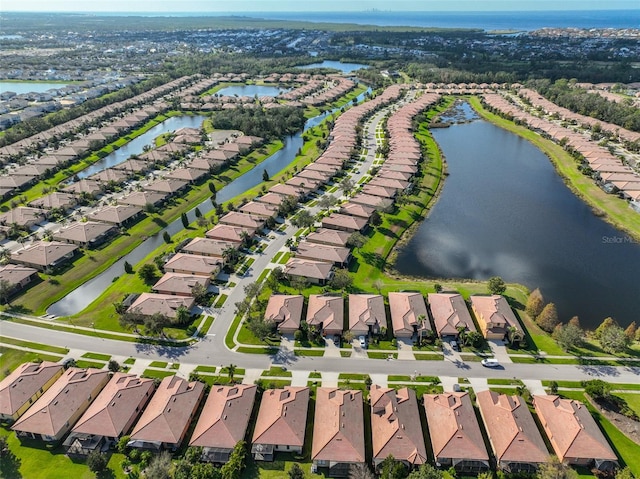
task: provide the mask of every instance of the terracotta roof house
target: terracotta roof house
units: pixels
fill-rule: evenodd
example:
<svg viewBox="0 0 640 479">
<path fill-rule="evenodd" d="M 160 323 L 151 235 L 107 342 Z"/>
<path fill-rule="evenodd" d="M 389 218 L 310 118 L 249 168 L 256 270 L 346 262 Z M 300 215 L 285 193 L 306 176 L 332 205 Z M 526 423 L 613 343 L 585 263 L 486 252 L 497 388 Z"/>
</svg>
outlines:
<svg viewBox="0 0 640 479">
<path fill-rule="evenodd" d="M 230 212 L 219 219 L 219 223 L 245 228 L 255 232 L 256 231 L 264 227 L 265 221 L 264 217 L 255 216 L 239 212 Z"/>
<path fill-rule="evenodd" d="M 176 450 L 182 442 L 189 426 L 204 395 L 205 384 L 198 382 L 190 382 L 174 375 L 163 379 L 153 397 L 146 407 L 130 436 L 129 446 L 144 449 L 152 449 L 156 450 L 165 449 Z"/>
<path fill-rule="evenodd" d="M 7 281 L 11 287 L 11 294 L 15 293 L 21 290 L 30 283 L 38 278 L 38 272 L 36 269 L 21 265 L 9 264 L 0 267 L 0 281 Z"/>
<path fill-rule="evenodd" d="M 344 301 L 342 296 L 337 296 L 313 294 L 309 296 L 307 311 L 306 321 L 309 326 L 316 326 L 325 335 L 341 335 L 343 331 L 344 321 Z"/>
<path fill-rule="evenodd" d="M 337 213 L 332 213 L 330 216 L 322 218 L 322 228 L 329 228 L 352 233 L 357 231 L 361 232 L 365 230 L 368 224 L 368 219 Z"/>
<path fill-rule="evenodd" d="M 298 244 L 295 256 L 299 258 L 321 261 L 333 263 L 335 266 L 344 267 L 348 265 L 351 259 L 351 253 L 350 249 L 342 246 L 326 245 L 303 241 Z"/>
<path fill-rule="evenodd" d="M 268 218 L 269 217 L 276 217 L 278 213 L 278 207 L 267 203 L 263 203 L 255 201 L 252 201 L 239 208 L 239 212 L 246 214 Z"/>
<path fill-rule="evenodd" d="M 202 276 L 187 274 L 167 272 L 156 282 L 152 288 L 153 292 L 166 295 L 185 296 L 192 296 L 192 288 L 197 284 L 201 284 L 206 291 L 210 284 L 210 278 L 207 276 Z"/>
<path fill-rule="evenodd" d="M 309 260 L 300 258 L 290 258 L 284 268 L 284 273 L 290 277 L 296 276 L 304 278 L 314 284 L 318 284 L 323 285 L 329 282 L 333 276 L 333 264 L 326 262 Z"/>
<path fill-rule="evenodd" d="M 68 210 L 77 204 L 77 201 L 76 197 L 70 194 L 61 192 L 54 192 L 30 202 L 29 205 L 36 208 L 53 209 L 59 209 Z"/>
<path fill-rule="evenodd" d="M 360 193 L 351 198 L 349 202 L 359 204 L 375 208 L 387 208 L 393 205 L 393 199 L 385 198 L 378 196 L 371 195 Z"/>
<path fill-rule="evenodd" d="M 57 442 L 68 432 L 78 419 L 87 409 L 109 380 L 110 372 L 96 369 L 89 369 L 69 368 L 16 422 L 12 427 L 19 437 L 28 437 L 34 439 L 40 439 L 47 442 Z"/>
<path fill-rule="evenodd" d="M 434 323 L 436 332 L 440 338 L 451 336 L 458 338 L 459 333 L 459 328 L 465 328 L 466 331 L 476 331 L 476 329 L 463 297 L 459 294 L 455 293 L 429 293 L 427 297 L 429 307 Z"/>
<path fill-rule="evenodd" d="M 75 222 L 68 226 L 60 229 L 53 235 L 53 239 L 59 241 L 63 241 L 83 247 L 92 248 L 99 246 L 105 242 L 111 237 L 117 234 L 118 230 L 114 225 L 100 222 L 87 221 L 85 222 Z"/>
<path fill-rule="evenodd" d="M 373 445 L 373 463 L 377 467 L 390 455 L 410 468 L 427 462 L 427 456 L 415 390 L 406 387 L 396 390 L 392 388 L 384 388 L 378 385 L 373 385 L 370 392 L 372 441 Z"/>
<path fill-rule="evenodd" d="M 311 457 L 316 468 L 328 468 L 328 476 L 333 477 L 348 477 L 350 465 L 365 464 L 364 421 L 362 390 L 340 390 L 336 388 L 322 387 L 317 389 L 312 448 Z"/>
<path fill-rule="evenodd" d="M 260 407 L 253 434 L 251 452 L 255 460 L 273 461 L 275 452 L 283 451 L 288 452 L 301 453 L 304 444 L 310 391 L 309 387 L 297 387 L 287 386 L 282 389 L 271 389 L 264 391 L 261 402 Z"/>
<path fill-rule="evenodd" d="M 4 188 L 15 189 L 19 190 L 28 187 L 36 182 L 36 178 L 32 176 L 25 176 L 11 175 L 7 176 L 3 175 L 4 176 L 0 176 L 0 187 Z"/>
<path fill-rule="evenodd" d="M 376 196 L 384 198 L 389 198 L 391 199 L 396 197 L 397 189 L 380 186 L 370 185 L 365 185 L 362 190 L 363 193 L 367 195 Z"/>
<path fill-rule="evenodd" d="M 177 253 L 166 262 L 163 268 L 165 272 L 189 274 L 210 277 L 218 274 L 222 267 L 222 262 L 216 258 L 190 254 L 181 253 Z"/>
<path fill-rule="evenodd" d="M 119 170 L 111 168 L 107 168 L 89 177 L 91 179 L 103 183 L 108 183 L 112 182 L 118 184 L 123 183 L 128 177 L 128 173 L 124 170 Z"/>
<path fill-rule="evenodd" d="M 304 299 L 302 295 L 286 295 L 276 294 L 270 296 L 264 315 L 265 320 L 274 321 L 277 325 L 278 331 L 283 334 L 287 333 L 291 334 L 300 328 Z"/>
<path fill-rule="evenodd" d="M 311 233 L 306 236 L 306 241 L 312 243 L 340 246 L 346 246 L 348 240 L 352 233 L 326 228 L 321 228 Z"/>
<path fill-rule="evenodd" d="M 91 220 L 103 222 L 122 226 L 130 224 L 138 218 L 142 216 L 143 211 L 142 208 L 136 206 L 118 205 L 113 205 L 111 206 L 107 206 L 91 213 L 89 217 Z"/>
<path fill-rule="evenodd" d="M 136 375 L 116 372 L 108 383 L 95 400 L 74 426 L 64 444 L 68 455 L 85 456 L 95 450 L 100 450 L 104 444 L 111 446 L 115 445 L 122 436 L 128 433 L 151 397 L 155 388 L 153 380 L 138 378 Z"/>
<path fill-rule="evenodd" d="M 357 203 L 349 202 L 341 207 L 340 212 L 341 213 L 346 215 L 369 219 L 375 210 L 375 208 Z"/>
<path fill-rule="evenodd" d="M 390 292 L 389 299 L 390 313 L 395 337 L 411 338 L 416 333 L 420 333 L 431 329 L 426 306 L 424 299 L 421 293 L 404 292 Z"/>
<path fill-rule="evenodd" d="M 208 238 L 225 241 L 227 242 L 242 243 L 245 234 L 252 239 L 256 231 L 251 229 L 237 226 L 221 224 L 218 224 L 204 234 Z"/>
<path fill-rule="evenodd" d="M 78 250 L 77 246 L 71 244 L 52 241 L 51 242 L 41 241 L 37 241 L 31 245 L 12 253 L 10 261 L 14 263 L 22 264 L 36 269 L 40 271 L 49 271 L 58 267 L 73 258 L 74 254 Z"/>
<path fill-rule="evenodd" d="M 172 319 L 176 317 L 177 310 L 181 307 L 186 307 L 189 312 L 195 303 L 193 297 L 186 297 L 163 294 L 149 293 L 142 293 L 126 311 L 133 312 L 147 316 L 150 316 L 156 313 L 160 313 Z"/>
<path fill-rule="evenodd" d="M 49 213 L 40 208 L 24 207 L 18 207 L 8 211 L 0 216 L 0 224 L 7 225 L 17 224 L 17 225 L 25 228 L 29 228 L 45 220 Z"/>
<path fill-rule="evenodd" d="M 549 461 L 549 454 L 542 437 L 524 399 L 518 396 L 510 396 L 492 391 L 486 390 L 476 393 L 476 400 L 499 468 L 508 473 L 535 473 L 539 464 Z"/>
<path fill-rule="evenodd" d="M 561 398 L 555 395 L 535 395 L 533 402 L 540 421 L 557 457 L 563 462 L 573 465 L 586 467 L 593 466 L 599 470 L 610 471 L 618 467 L 618 459 L 586 406 L 579 401 Z"/>
<path fill-rule="evenodd" d="M 202 460 L 210 462 L 221 463 L 228 462 L 231 452 L 238 442 L 244 440 L 251 415 L 258 386 L 250 385 L 214 386 L 212 387 L 188 446 L 195 447 L 202 447 Z"/>
<path fill-rule="evenodd" d="M 84 193 L 90 196 L 95 197 L 102 193 L 102 185 L 97 181 L 89 179 L 82 179 L 79 181 L 73 183 L 66 187 L 62 189 L 63 192 L 75 194 L 79 195 Z"/>
<path fill-rule="evenodd" d="M 437 466 L 444 467 L 453 467 L 459 472 L 477 472 L 487 470 L 490 466 L 488 453 L 485 447 L 483 437 L 468 393 L 445 393 L 441 394 L 423 394 L 424 405 L 432 448 Z"/>
<path fill-rule="evenodd" d="M 143 208 L 150 204 L 153 205 L 159 205 L 168 198 L 168 194 L 159 192 L 145 191 L 136 191 L 124 196 L 117 200 L 119 204 L 126 205 L 135 206 Z"/>
<path fill-rule="evenodd" d="M 370 334 L 380 334 L 382 328 L 387 329 L 387 320 L 384 300 L 381 295 L 367 294 L 350 294 L 348 298 L 349 306 L 349 329 L 355 336 L 362 335 L 368 336 Z"/>
<path fill-rule="evenodd" d="M 166 178 L 157 180 L 149 184 L 144 187 L 146 191 L 163 193 L 171 196 L 180 194 L 188 187 L 189 183 L 188 181 L 178 179 L 174 178 Z"/>
<path fill-rule="evenodd" d="M 204 178 L 207 174 L 204 170 L 195 168 L 178 168 L 169 173 L 166 177 L 172 179 L 176 179 L 186 181 L 190 183 L 196 183 Z"/>
<path fill-rule="evenodd" d="M 292 196 L 298 199 L 306 195 L 306 192 L 302 189 L 293 186 L 281 184 L 277 184 L 273 186 L 267 191 L 274 193 L 284 196 Z"/>
<path fill-rule="evenodd" d="M 299 189 L 304 189 L 308 193 L 317 192 L 324 183 L 323 181 L 315 179 L 307 178 L 298 176 L 294 176 L 286 181 L 284 185 L 292 186 Z"/>
<path fill-rule="evenodd" d="M 256 202 L 265 203 L 280 206 L 286 197 L 287 196 L 275 193 L 267 193 L 262 196 L 254 199 Z M 296 199 L 297 201 L 297 196 Z"/>
<path fill-rule="evenodd" d="M 238 249 L 238 242 L 229 242 L 216 239 L 197 237 L 184 246 L 183 246 L 181 250 L 186 253 L 218 258 L 222 260 L 225 250 L 230 248 L 234 249 Z"/>
<path fill-rule="evenodd" d="M 0 421 L 7 423 L 14 422 L 46 391 L 52 386 L 63 373 L 64 369 L 62 365 L 48 361 L 40 363 L 23 363 L 0 382 Z"/>
<path fill-rule="evenodd" d="M 497 295 L 486 296 L 472 295 L 470 298 L 472 309 L 476 317 L 481 332 L 486 339 L 507 339 L 511 342 L 522 342 L 524 339 L 524 332 L 518 321 L 506 300 L 503 296 Z M 510 328 L 515 328 L 511 331 L 510 332 Z"/>
</svg>

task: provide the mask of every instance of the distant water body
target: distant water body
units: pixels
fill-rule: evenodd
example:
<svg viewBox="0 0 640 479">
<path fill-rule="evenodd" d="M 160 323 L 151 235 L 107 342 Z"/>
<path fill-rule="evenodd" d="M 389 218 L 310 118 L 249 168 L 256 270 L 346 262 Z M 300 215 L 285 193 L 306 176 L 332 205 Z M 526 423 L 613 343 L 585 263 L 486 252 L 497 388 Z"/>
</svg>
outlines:
<svg viewBox="0 0 640 479">
<path fill-rule="evenodd" d="M 550 11 L 529 11 L 517 12 L 513 11 L 469 12 L 395 12 L 377 11 L 349 12 L 256 12 L 218 13 L 193 12 L 177 13 L 112 13 L 108 15 L 181 16 L 226 16 L 230 15 L 275 20 L 365 24 L 383 26 L 404 26 L 450 28 L 462 28 L 490 30 L 507 30 L 530 31 L 546 27 L 607 28 L 640 28 L 640 9 L 626 10 Z"/>
</svg>

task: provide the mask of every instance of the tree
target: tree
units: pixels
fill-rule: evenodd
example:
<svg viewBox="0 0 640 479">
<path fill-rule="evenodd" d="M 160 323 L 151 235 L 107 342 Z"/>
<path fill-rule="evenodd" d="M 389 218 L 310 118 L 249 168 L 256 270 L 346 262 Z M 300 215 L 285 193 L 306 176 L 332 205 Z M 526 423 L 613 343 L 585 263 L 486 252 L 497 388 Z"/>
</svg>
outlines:
<svg viewBox="0 0 640 479">
<path fill-rule="evenodd" d="M 442 285 L 441 285 L 438 283 L 434 283 L 433 288 L 435 293 L 440 293 L 443 289 Z"/>
<path fill-rule="evenodd" d="M 536 475 L 537 479 L 577 479 L 578 477 L 577 472 L 568 465 L 562 462 L 555 456 L 551 456 L 548 462 L 540 464 Z"/>
<path fill-rule="evenodd" d="M 309 286 L 309 282 L 306 278 L 299 276 L 292 276 L 289 282 L 291 287 L 298 291 L 300 293 Z"/>
<path fill-rule="evenodd" d="M 584 331 L 573 323 L 569 323 L 565 325 L 560 324 L 556 326 L 553 333 L 553 337 L 563 349 L 563 350 L 568 351 L 573 348 L 581 347 L 584 343 L 585 335 Z"/>
<path fill-rule="evenodd" d="M 594 332 L 594 337 L 599 340 L 603 331 L 611 326 L 616 326 L 617 322 L 612 318 L 610 317 L 606 317 L 602 322 L 596 329 Z"/>
<path fill-rule="evenodd" d="M 367 242 L 367 237 L 366 237 L 359 232 L 353 232 L 349 237 L 347 241 L 347 245 L 358 250 Z"/>
<path fill-rule="evenodd" d="M 197 219 L 198 218 L 202 217 L 202 214 L 198 207 L 196 207 L 194 211 L 194 213 Z"/>
<path fill-rule="evenodd" d="M 376 479 L 376 477 L 365 463 L 359 463 L 357 464 L 352 464 L 349 469 L 349 473 L 348 478 L 351 479 Z"/>
<path fill-rule="evenodd" d="M 498 276 L 493 276 L 488 281 L 488 288 L 490 293 L 494 295 L 499 295 L 503 294 L 506 290 L 506 285 L 503 279 Z"/>
<path fill-rule="evenodd" d="M 634 320 L 624 331 L 625 335 L 629 338 L 630 342 L 630 343 L 634 341 L 636 336 L 637 331 L 638 329 Z"/>
<path fill-rule="evenodd" d="M 227 373 L 230 381 L 233 382 L 234 378 L 234 376 L 237 366 L 233 364 L 229 364 L 227 367 Z"/>
<path fill-rule="evenodd" d="M 323 209 L 328 209 L 335 205 L 337 203 L 337 199 L 332 195 L 324 195 L 319 199 L 318 204 L 319 207 Z"/>
<path fill-rule="evenodd" d="M 408 479 L 442 479 L 444 476 L 443 472 L 436 468 L 430 464 L 422 464 L 420 468 L 413 471 L 409 474 Z"/>
<path fill-rule="evenodd" d="M 541 292 L 539 288 L 537 288 L 531 292 L 528 298 L 526 306 L 526 312 L 531 318 L 535 320 L 542 311 L 544 307 L 544 299 Z"/>
<path fill-rule="evenodd" d="M 215 196 L 217 192 L 216 187 L 213 181 L 211 181 L 208 183 L 208 187 L 211 193 L 213 199 Z"/>
<path fill-rule="evenodd" d="M 549 384 L 549 391 L 552 395 L 556 395 L 558 392 L 558 388 L 559 386 L 557 382 L 555 381 L 551 381 Z"/>
<path fill-rule="evenodd" d="M 554 303 L 548 303 L 542 310 L 536 319 L 536 323 L 546 332 L 553 332 L 555 327 L 559 324 L 558 314 Z"/>
<path fill-rule="evenodd" d="M 191 295 L 193 296 L 195 303 L 201 306 L 207 306 L 209 299 L 209 295 L 207 290 L 202 283 L 195 283 L 191 290 Z"/>
<path fill-rule="evenodd" d="M 617 325 L 611 325 L 601 332 L 599 341 L 604 350 L 612 354 L 617 354 L 626 350 L 631 343 L 630 339 L 622 328 Z"/>
<path fill-rule="evenodd" d="M 394 455 L 389 455 L 380 465 L 380 479 L 403 479 L 407 477 L 406 469 L 403 463 L 399 461 L 395 460 Z"/>
<path fill-rule="evenodd" d="M 188 323 L 191 317 L 191 315 L 188 308 L 184 305 L 180 305 L 176 310 L 175 319 L 174 321 L 176 324 L 183 325 Z"/>
<path fill-rule="evenodd" d="M 115 373 L 116 372 L 120 371 L 121 367 L 119 363 L 116 361 L 112 359 L 113 360 L 109 360 L 108 365 L 108 370 Z"/>
<path fill-rule="evenodd" d="M 628 466 L 621 469 L 618 469 L 615 476 L 615 479 L 634 479 L 634 476 Z"/>
<path fill-rule="evenodd" d="M 126 454 L 127 449 L 128 447 L 128 443 L 130 439 L 130 435 L 125 435 L 127 436 L 122 436 L 118 441 L 116 447 L 116 451 L 121 454 Z"/>
<path fill-rule="evenodd" d="M 349 177 L 345 177 L 341 180 L 340 184 L 340 188 L 341 187 L 344 193 L 350 193 L 353 189 L 355 185 L 355 183 Z"/>
<path fill-rule="evenodd" d="M 98 450 L 94 450 L 88 455 L 87 460 L 87 465 L 91 471 L 98 475 L 106 469 L 108 461 L 105 455 Z"/>
<path fill-rule="evenodd" d="M 156 455 L 151 458 L 148 465 L 145 470 L 144 477 L 147 479 L 171 479 L 170 469 L 172 465 L 171 454 L 167 451 L 163 451 L 157 455 Z"/>
<path fill-rule="evenodd" d="M 338 290 L 347 290 L 352 287 L 353 282 L 353 278 L 346 269 L 339 269 L 334 273 L 333 277 L 330 282 L 332 288 Z"/>
<path fill-rule="evenodd" d="M 163 235 L 163 239 L 167 244 L 171 243 L 171 237 L 168 231 L 164 231 Z"/>
<path fill-rule="evenodd" d="M 267 319 L 262 315 L 251 317 L 247 323 L 247 328 L 259 339 L 264 341 L 268 337 L 273 333 L 275 328 L 275 323 L 272 321 Z"/>
<path fill-rule="evenodd" d="M 380 214 L 377 210 L 374 210 L 371 215 L 369 221 L 371 225 L 376 226 L 376 227 L 381 225 L 382 223 L 382 218 Z"/>
<path fill-rule="evenodd" d="M 165 315 L 161 313 L 155 313 L 152 315 L 143 317 L 143 323 L 147 334 L 154 336 L 163 334 L 164 328 L 169 326 L 171 323 L 170 319 Z"/>
<path fill-rule="evenodd" d="M 304 471 L 302 469 L 298 464 L 299 463 L 293 463 L 292 467 L 289 469 L 288 474 L 289 479 L 304 479 L 305 475 Z"/>
<path fill-rule="evenodd" d="M 573 324 L 573 325 L 578 327 L 581 328 L 581 325 L 578 316 L 574 316 L 569 320 L 568 324 Z"/>
<path fill-rule="evenodd" d="M 183 212 L 181 215 L 181 221 L 183 225 L 184 228 L 188 228 L 189 224 L 189 221 L 186 213 Z"/>
<path fill-rule="evenodd" d="M 130 274 L 134 273 L 133 272 L 133 268 L 131 264 L 126 261 L 124 263 L 124 269 L 125 273 Z"/>
<path fill-rule="evenodd" d="M 255 298 L 260 294 L 262 290 L 262 286 L 261 284 L 256 282 L 252 282 L 244 286 L 244 289 L 245 297 L 251 300 Z"/>
<path fill-rule="evenodd" d="M 13 290 L 14 289 L 12 283 L 5 279 L 1 279 L 3 280 L 0 280 L 0 303 L 3 304 L 8 303 L 8 301 Z"/>
<path fill-rule="evenodd" d="M 265 182 L 270 180 L 270 177 L 266 169 L 264 169 L 262 175 L 262 180 Z"/>
<path fill-rule="evenodd" d="M 246 447 L 246 443 L 243 441 L 239 441 L 234 448 L 227 463 L 221 468 L 221 475 L 222 479 L 239 479 L 242 471 L 245 465 Z"/>
<path fill-rule="evenodd" d="M 301 210 L 292 220 L 293 225 L 299 227 L 308 227 L 312 226 L 315 222 L 315 217 L 307 210 Z"/>
<path fill-rule="evenodd" d="M 138 272 L 138 276 L 148 285 L 155 283 L 157 279 L 157 270 L 156 266 L 152 263 L 146 263 L 139 268 Z"/>
<path fill-rule="evenodd" d="M 585 393 L 595 399 L 599 399 L 606 398 L 610 397 L 613 387 L 611 384 L 599 379 L 594 379 L 596 380 L 584 381 L 582 384 L 584 388 Z"/>
</svg>

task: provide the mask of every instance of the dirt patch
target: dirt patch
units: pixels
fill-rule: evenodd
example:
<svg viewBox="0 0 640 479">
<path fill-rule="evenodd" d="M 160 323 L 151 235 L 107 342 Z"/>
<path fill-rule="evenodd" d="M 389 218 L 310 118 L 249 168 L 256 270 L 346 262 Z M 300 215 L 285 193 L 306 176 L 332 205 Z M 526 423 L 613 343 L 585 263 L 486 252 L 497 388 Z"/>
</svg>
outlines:
<svg viewBox="0 0 640 479">
<path fill-rule="evenodd" d="M 593 407 L 595 408 L 626 436 L 631 440 L 640 445 L 640 422 L 634 420 L 607 408 L 602 404 L 594 400 L 585 393 L 585 396 Z"/>
</svg>

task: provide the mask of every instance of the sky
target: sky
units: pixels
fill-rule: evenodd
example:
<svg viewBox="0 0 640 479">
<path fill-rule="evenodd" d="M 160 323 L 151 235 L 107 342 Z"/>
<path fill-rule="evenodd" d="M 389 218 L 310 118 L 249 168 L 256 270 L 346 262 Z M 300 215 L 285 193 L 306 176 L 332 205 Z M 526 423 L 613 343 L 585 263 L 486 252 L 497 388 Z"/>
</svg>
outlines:
<svg viewBox="0 0 640 479">
<path fill-rule="evenodd" d="M 420 0 L 351 0 L 347 2 L 343 0 L 317 0 L 313 1 L 297 0 L 138 0 L 106 0 L 98 2 L 83 0 L 1 0 L 0 12 L 17 11 L 50 12 L 150 12 L 176 13 L 193 12 L 229 13 L 248 12 L 341 11 L 361 11 L 375 9 L 385 11 L 532 11 L 548 10 L 594 10 L 639 9 L 639 0 L 465 0 Z"/>
</svg>

